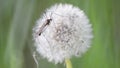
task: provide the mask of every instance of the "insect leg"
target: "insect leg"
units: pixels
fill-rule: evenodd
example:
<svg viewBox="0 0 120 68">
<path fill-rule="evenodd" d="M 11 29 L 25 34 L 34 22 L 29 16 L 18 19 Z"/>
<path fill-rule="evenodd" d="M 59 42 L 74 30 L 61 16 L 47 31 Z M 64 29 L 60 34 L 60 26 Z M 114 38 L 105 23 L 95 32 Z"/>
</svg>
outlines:
<svg viewBox="0 0 120 68">
<path fill-rule="evenodd" d="M 36 64 L 37 68 L 39 67 L 39 66 L 36 56 L 36 52 L 34 50 L 33 54 L 33 58 Z"/>
<path fill-rule="evenodd" d="M 51 46 L 50 41 L 48 41 L 44 34 L 42 34 L 48 43 L 50 48 L 51 54 L 53 55 L 52 51 L 52 47 Z"/>
</svg>

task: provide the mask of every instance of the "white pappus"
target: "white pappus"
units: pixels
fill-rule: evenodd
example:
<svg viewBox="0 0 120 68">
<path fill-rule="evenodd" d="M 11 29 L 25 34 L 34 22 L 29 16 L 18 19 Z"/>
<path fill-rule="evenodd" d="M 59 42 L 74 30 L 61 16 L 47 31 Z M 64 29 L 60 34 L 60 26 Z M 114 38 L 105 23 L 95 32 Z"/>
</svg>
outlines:
<svg viewBox="0 0 120 68">
<path fill-rule="evenodd" d="M 48 59 L 48 61 L 56 63 L 61 63 L 67 58 L 71 58 L 73 56 L 80 56 L 87 51 L 91 44 L 91 41 L 93 37 L 91 24 L 90 24 L 88 19 L 84 12 L 80 9 L 79 8 L 74 6 L 70 4 L 56 4 L 54 5 L 48 9 L 46 11 L 41 18 L 37 20 L 36 24 L 33 29 L 33 36 L 34 42 L 36 49 L 37 52 L 43 57 Z"/>
</svg>

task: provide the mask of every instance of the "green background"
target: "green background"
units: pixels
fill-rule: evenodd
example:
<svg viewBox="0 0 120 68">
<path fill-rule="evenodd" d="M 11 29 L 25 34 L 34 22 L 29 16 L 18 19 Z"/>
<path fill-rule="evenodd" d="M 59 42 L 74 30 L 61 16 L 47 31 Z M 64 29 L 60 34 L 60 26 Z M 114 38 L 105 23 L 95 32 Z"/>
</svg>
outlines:
<svg viewBox="0 0 120 68">
<path fill-rule="evenodd" d="M 86 54 L 85 54 L 80 58 L 73 57 L 71 60 L 73 64 L 73 68 L 120 68 L 120 0 L 0 0 L 0 68 L 36 68 L 36 65 L 33 59 L 32 54 L 34 49 L 33 46 L 32 33 L 32 29 L 36 21 L 44 11 L 47 8 L 56 3 L 69 3 L 74 5 L 77 6 L 83 10 L 84 10 L 93 26 L 94 39 L 93 40 L 92 46 Z M 65 68 L 64 62 L 63 64 L 58 64 L 56 65 L 52 63 L 49 63 L 46 59 L 42 59 L 40 56 L 39 61 L 39 68 Z"/>
</svg>

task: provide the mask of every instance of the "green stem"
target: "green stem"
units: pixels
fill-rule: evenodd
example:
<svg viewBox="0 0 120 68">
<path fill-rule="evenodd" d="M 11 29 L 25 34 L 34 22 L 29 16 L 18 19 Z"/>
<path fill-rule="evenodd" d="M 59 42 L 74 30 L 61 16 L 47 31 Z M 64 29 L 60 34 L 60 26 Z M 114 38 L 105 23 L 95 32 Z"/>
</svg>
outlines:
<svg viewBox="0 0 120 68">
<path fill-rule="evenodd" d="M 67 68 L 72 68 L 72 64 L 70 60 L 71 59 L 66 58 L 68 59 L 65 59 L 66 67 Z"/>
</svg>

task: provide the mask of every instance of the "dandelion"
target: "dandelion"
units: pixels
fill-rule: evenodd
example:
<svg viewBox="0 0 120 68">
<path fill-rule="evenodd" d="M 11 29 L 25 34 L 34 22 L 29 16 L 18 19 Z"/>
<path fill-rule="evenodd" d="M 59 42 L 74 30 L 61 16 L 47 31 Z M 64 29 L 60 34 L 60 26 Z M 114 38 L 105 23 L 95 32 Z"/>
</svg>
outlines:
<svg viewBox="0 0 120 68">
<path fill-rule="evenodd" d="M 73 56 L 77 56 L 78 57 L 80 56 L 87 51 L 90 46 L 91 42 L 91 40 L 93 37 L 91 25 L 87 17 L 83 11 L 77 7 L 74 6 L 70 4 L 55 4 L 55 5 L 46 10 L 46 14 L 45 12 L 42 17 L 38 20 L 37 21 L 35 27 L 33 29 L 33 38 L 35 43 L 36 51 L 43 57 L 48 59 L 48 61 L 53 62 L 57 64 L 57 63 L 61 63 L 65 61 L 65 59 L 69 59 Z M 67 60 L 66 62 L 68 62 Z"/>
</svg>

